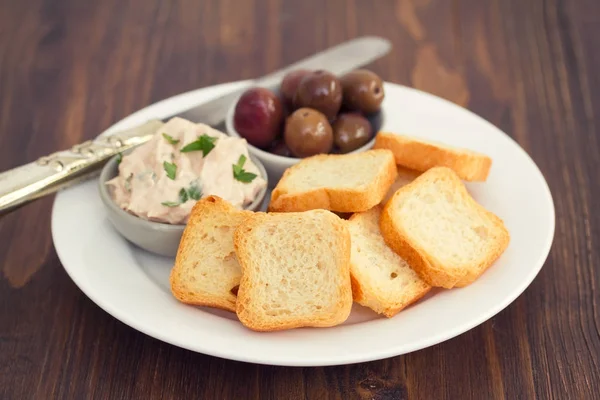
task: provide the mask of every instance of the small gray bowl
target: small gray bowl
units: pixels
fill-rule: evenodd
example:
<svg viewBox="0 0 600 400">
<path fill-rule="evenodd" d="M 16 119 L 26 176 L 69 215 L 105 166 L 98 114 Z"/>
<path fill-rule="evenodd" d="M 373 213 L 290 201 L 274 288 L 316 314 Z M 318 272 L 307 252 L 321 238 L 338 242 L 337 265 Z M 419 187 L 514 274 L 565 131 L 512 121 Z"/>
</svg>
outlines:
<svg viewBox="0 0 600 400">
<path fill-rule="evenodd" d="M 117 231 L 128 240 L 138 246 L 150 252 L 164 256 L 172 257 L 176 255 L 185 226 L 150 221 L 131 214 L 120 208 L 114 201 L 106 182 L 118 175 L 117 157 L 112 157 L 102 169 L 99 180 L 99 193 L 107 211 L 108 218 Z M 255 211 L 261 209 L 267 190 L 266 186 L 258 195 L 256 199 L 244 209 Z M 250 153 L 250 158 L 258 168 L 261 176 L 268 182 L 268 176 L 262 163 Z"/>
</svg>

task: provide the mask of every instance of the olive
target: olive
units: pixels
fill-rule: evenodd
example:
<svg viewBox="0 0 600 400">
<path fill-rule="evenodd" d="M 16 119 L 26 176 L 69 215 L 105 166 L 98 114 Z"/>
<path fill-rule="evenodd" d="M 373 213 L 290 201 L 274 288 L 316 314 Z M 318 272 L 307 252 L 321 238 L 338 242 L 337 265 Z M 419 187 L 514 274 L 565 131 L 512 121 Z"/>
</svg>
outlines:
<svg viewBox="0 0 600 400">
<path fill-rule="evenodd" d="M 345 114 L 340 114 L 332 126 L 334 138 L 334 142 L 340 153 L 347 153 L 355 150 L 366 144 L 371 139 L 372 133 L 371 123 L 363 116 L 357 113 L 347 113 Z"/>
<path fill-rule="evenodd" d="M 293 108 L 293 100 L 299 84 L 302 79 L 312 71 L 304 69 L 300 69 L 289 72 L 285 75 L 281 83 L 280 88 L 280 93 L 285 105 L 289 108 Z"/>
<path fill-rule="evenodd" d="M 234 113 L 234 127 L 236 131 L 252 145 L 263 148 L 268 147 L 280 133 L 281 127 L 283 120 L 283 107 L 279 98 L 276 94 L 266 88 L 252 88 L 243 93 L 236 105 Z"/>
<path fill-rule="evenodd" d="M 340 79 L 343 90 L 343 97 L 344 105 L 349 109 L 359 111 L 366 114 L 370 114 L 378 111 L 380 107 L 385 95 L 382 81 L 380 77 L 374 73 L 368 70 L 356 70 L 346 74 Z"/>
<path fill-rule="evenodd" d="M 283 140 L 279 140 L 279 141 L 274 142 L 272 146 L 269 148 L 269 152 L 278 155 L 286 157 L 293 157 L 293 156 L 285 142 Z"/>
<path fill-rule="evenodd" d="M 300 108 L 293 113 L 287 119 L 284 132 L 284 140 L 293 155 L 301 158 L 311 156 L 317 154 L 330 152 L 333 145 L 333 136 L 332 129 L 326 116 L 320 112 L 309 108 Z"/>
<path fill-rule="evenodd" d="M 339 79 L 334 75 L 329 72 L 323 70 L 320 70 L 307 74 L 300 82 L 294 97 L 294 107 L 298 108 L 305 107 L 314 109 L 325 115 L 329 120 L 333 120 L 337 114 L 342 104 L 342 88 Z"/>
</svg>

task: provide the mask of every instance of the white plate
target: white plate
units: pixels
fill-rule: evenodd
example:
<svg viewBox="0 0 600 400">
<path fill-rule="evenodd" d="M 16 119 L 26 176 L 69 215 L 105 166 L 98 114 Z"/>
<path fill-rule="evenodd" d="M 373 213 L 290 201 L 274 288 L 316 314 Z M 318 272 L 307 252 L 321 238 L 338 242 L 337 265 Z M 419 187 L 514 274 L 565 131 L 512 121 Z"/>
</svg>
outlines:
<svg viewBox="0 0 600 400">
<path fill-rule="evenodd" d="M 511 243 L 502 257 L 477 281 L 466 288 L 435 292 L 391 319 L 380 318 L 368 309 L 356 306 L 345 325 L 324 329 L 301 329 L 272 333 L 258 333 L 246 330 L 231 313 L 180 304 L 170 295 L 167 276 L 174 260 L 152 255 L 134 247 L 117 234 L 108 221 L 94 181 L 65 190 L 57 195 L 52 214 L 52 232 L 56 250 L 67 272 L 84 293 L 103 309 L 121 321 L 152 337 L 194 351 L 225 358 L 257 363 L 297 366 L 312 366 L 354 363 L 389 357 L 428 347 L 463 333 L 490 318 L 511 303 L 531 283 L 546 259 L 554 234 L 554 208 L 550 192 L 542 175 L 532 160 L 512 139 L 486 121 L 466 110 L 446 101 L 416 90 L 386 83 L 385 119 L 384 130 L 415 135 L 481 151 L 494 158 L 491 173 L 486 183 L 467 185 L 477 200 L 504 220 L 511 234 Z M 154 117 L 164 117 L 233 88 L 240 83 L 232 83 L 189 92 L 154 104 L 117 123 L 108 132 L 128 127 Z"/>
</svg>

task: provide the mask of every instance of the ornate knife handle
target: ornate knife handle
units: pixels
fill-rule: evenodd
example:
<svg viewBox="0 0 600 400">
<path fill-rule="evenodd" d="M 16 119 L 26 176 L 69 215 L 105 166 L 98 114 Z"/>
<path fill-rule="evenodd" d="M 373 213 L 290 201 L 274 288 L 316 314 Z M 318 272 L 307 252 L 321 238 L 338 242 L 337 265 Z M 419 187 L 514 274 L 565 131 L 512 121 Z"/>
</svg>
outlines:
<svg viewBox="0 0 600 400">
<path fill-rule="evenodd" d="M 57 152 L 40 158 L 36 161 L 4 172 L 0 174 L 0 216 L 28 202 L 45 195 L 49 194 L 93 176 L 97 174 L 101 168 L 110 157 L 146 142 L 151 139 L 155 132 L 163 125 L 163 121 L 153 120 L 136 127 L 110 135 L 105 135 L 83 143 L 75 145 L 71 149 Z"/>
</svg>

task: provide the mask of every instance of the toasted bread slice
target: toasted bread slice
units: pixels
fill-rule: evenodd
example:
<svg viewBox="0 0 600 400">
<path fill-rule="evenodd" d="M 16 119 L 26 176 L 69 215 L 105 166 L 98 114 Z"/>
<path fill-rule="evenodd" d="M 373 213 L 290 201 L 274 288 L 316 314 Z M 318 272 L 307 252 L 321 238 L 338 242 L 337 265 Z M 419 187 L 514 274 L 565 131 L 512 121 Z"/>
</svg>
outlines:
<svg viewBox="0 0 600 400">
<path fill-rule="evenodd" d="M 388 149 L 393 152 L 396 163 L 407 168 L 423 172 L 431 168 L 440 166 L 447 167 L 455 171 L 460 178 L 467 181 L 486 181 L 492 162 L 491 158 L 483 154 L 473 151 L 450 146 L 435 142 L 398 134 L 383 132 L 379 132 L 376 137 L 374 148 L 379 149 Z"/>
<path fill-rule="evenodd" d="M 282 212 L 304 211 L 315 209 L 324 209 L 337 212 L 356 212 L 365 211 L 380 203 L 396 178 L 397 172 L 392 152 L 388 150 L 371 150 L 360 153 L 337 155 L 318 155 L 304 159 L 297 164 L 287 169 L 272 193 L 269 211 Z"/>
<path fill-rule="evenodd" d="M 486 210 L 471 197 L 457 174 L 447 167 L 436 167 L 424 173 L 411 183 L 398 190 L 384 208 L 380 221 L 381 232 L 387 244 L 398 254 L 430 285 L 449 288 L 468 285 L 480 276 L 507 248 L 510 238 L 509 234 L 502 220 L 492 213 Z"/>
<path fill-rule="evenodd" d="M 299 213 L 278 213 L 272 214 L 258 213 L 241 224 L 235 233 L 234 244 L 243 273 L 238 293 L 237 314 L 239 319 L 248 328 L 259 331 L 270 331 L 303 327 L 325 327 L 337 325 L 345 321 L 349 315 L 352 304 L 351 284 L 349 271 L 350 249 L 350 237 L 344 221 L 329 211 L 315 210 Z"/>
<path fill-rule="evenodd" d="M 354 214 L 348 222 L 348 227 L 351 237 L 351 276 L 354 301 L 388 317 L 392 317 L 404 308 L 424 296 L 432 287 L 421 279 L 416 272 L 411 269 L 408 263 L 387 246 L 380 232 L 379 223 L 382 207 L 377 206 L 368 211 Z"/>
<path fill-rule="evenodd" d="M 386 195 L 380 204 L 385 205 L 397 190 L 402 187 L 410 183 L 419 176 L 421 172 L 413 170 L 401 166 L 397 166 L 397 177 L 393 184 L 390 187 Z"/>
<path fill-rule="evenodd" d="M 224 200 L 216 196 L 208 196 L 195 204 L 191 212 L 188 223 L 183 233 L 176 257 L 175 264 L 170 275 L 171 292 L 180 301 L 187 304 L 215 307 L 235 312 L 236 292 L 241 276 L 241 269 L 236 258 L 233 242 L 234 231 L 241 222 L 253 214 L 249 211 L 239 210 Z"/>
</svg>

